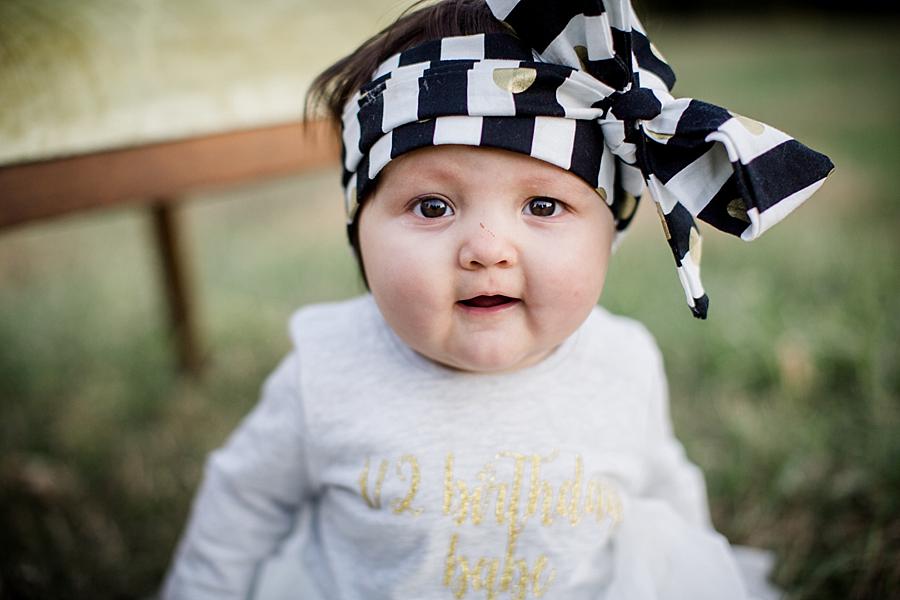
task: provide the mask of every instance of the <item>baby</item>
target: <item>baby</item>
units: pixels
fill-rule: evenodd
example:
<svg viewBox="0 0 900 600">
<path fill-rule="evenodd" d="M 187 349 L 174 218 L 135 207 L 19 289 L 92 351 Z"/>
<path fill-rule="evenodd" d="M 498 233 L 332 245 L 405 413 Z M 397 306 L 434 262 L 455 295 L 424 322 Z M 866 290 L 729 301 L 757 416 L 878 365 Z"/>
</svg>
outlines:
<svg viewBox="0 0 900 600">
<path fill-rule="evenodd" d="M 213 454 L 165 587 L 165 598 L 247 598 L 262 563 L 273 554 L 301 516 L 308 525 L 307 540 L 291 559 L 313 589 L 294 589 L 294 597 L 366 599 L 386 598 L 733 599 L 748 597 L 730 546 L 710 525 L 702 475 L 686 458 L 669 422 L 665 379 L 658 348 L 643 326 L 597 308 L 613 243 L 630 221 L 645 185 L 656 203 L 693 314 L 705 318 L 708 302 L 699 279 L 700 238 L 693 217 L 752 240 L 809 196 L 823 181 L 832 163 L 778 131 L 706 103 L 670 97 L 674 76 L 647 39 L 627 0 L 568 2 L 528 0 L 445 0 L 408 14 L 320 76 L 312 93 L 343 126 L 343 161 L 349 236 L 371 294 L 345 302 L 305 307 L 289 323 L 294 348 L 265 384 L 261 401 L 223 448 Z"/>
</svg>

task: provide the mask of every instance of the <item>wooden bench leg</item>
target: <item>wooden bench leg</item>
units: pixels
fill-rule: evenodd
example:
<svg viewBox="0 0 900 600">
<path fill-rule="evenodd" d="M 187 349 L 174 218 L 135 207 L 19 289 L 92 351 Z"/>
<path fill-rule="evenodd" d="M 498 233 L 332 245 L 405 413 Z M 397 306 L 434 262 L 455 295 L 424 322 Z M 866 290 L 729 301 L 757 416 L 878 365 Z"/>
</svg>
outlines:
<svg viewBox="0 0 900 600">
<path fill-rule="evenodd" d="M 169 316 L 178 350 L 179 365 L 182 370 L 193 375 L 199 375 L 202 365 L 202 357 L 192 300 L 191 287 L 186 260 L 179 229 L 175 203 L 166 199 L 160 199 L 151 205 L 157 246 L 162 266 L 163 283 L 169 310 Z"/>
</svg>

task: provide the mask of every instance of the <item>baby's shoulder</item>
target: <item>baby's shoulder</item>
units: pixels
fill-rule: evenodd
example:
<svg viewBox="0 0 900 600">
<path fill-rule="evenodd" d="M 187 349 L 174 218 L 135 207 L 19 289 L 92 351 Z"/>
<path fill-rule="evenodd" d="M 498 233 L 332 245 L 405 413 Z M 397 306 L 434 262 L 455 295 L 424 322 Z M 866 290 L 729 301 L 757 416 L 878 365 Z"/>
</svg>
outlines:
<svg viewBox="0 0 900 600">
<path fill-rule="evenodd" d="M 289 333 L 295 347 L 314 345 L 321 347 L 335 346 L 344 348 L 364 341 L 375 333 L 377 321 L 374 317 L 377 310 L 371 295 L 366 294 L 361 296 L 345 300 L 307 305 L 296 310 L 289 319 Z"/>
<path fill-rule="evenodd" d="M 619 362 L 630 365 L 654 365 L 661 361 L 660 350 L 654 337 L 643 323 L 631 318 L 611 313 L 603 307 L 595 306 L 582 327 L 581 336 L 588 352 L 595 356 L 601 356 L 613 362 Z"/>
</svg>

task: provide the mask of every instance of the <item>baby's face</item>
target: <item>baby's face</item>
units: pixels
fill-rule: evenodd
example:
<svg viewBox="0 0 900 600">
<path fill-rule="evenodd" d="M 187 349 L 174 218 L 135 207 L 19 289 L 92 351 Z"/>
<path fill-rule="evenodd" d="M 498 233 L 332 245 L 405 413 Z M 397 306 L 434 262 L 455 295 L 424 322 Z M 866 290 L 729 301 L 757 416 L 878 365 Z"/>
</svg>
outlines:
<svg viewBox="0 0 900 600">
<path fill-rule="evenodd" d="M 603 286 L 614 230 L 611 211 L 588 184 L 569 172 L 539 160 L 509 151 L 461 146 L 437 146 L 412 152 L 392 161 L 380 175 L 379 187 L 363 205 L 359 223 L 360 248 L 370 289 L 389 326 L 415 351 L 438 363 L 466 371 L 497 372 L 520 369 L 538 363 L 579 327 L 599 298 Z"/>
</svg>

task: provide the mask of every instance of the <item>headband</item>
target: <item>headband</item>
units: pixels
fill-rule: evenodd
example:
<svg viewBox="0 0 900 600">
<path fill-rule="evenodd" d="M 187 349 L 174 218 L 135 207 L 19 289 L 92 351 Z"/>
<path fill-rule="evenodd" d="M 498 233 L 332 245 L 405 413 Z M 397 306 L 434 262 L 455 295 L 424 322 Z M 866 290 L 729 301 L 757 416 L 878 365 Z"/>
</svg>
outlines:
<svg viewBox="0 0 900 600">
<path fill-rule="evenodd" d="M 370 191 L 379 173 L 393 158 L 416 149 L 445 143 L 500 148 L 529 155 L 569 171 L 586 181 L 613 210 L 618 239 L 631 221 L 642 193 L 647 189 L 657 206 L 663 229 L 675 259 L 678 276 L 694 316 L 705 319 L 709 302 L 700 279 L 701 237 L 694 217 L 750 242 L 788 214 L 819 188 L 833 168 L 831 161 L 777 129 L 698 100 L 670 96 L 675 74 L 649 41 L 628 0 L 486 0 L 494 16 L 515 32 L 452 37 L 429 41 L 388 58 L 345 106 L 342 122 L 344 185 L 348 224 L 354 221 L 360 200 Z"/>
</svg>

